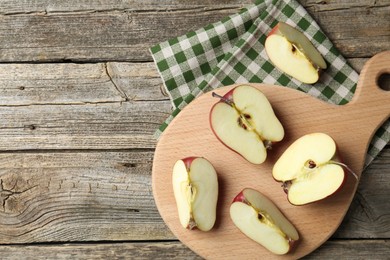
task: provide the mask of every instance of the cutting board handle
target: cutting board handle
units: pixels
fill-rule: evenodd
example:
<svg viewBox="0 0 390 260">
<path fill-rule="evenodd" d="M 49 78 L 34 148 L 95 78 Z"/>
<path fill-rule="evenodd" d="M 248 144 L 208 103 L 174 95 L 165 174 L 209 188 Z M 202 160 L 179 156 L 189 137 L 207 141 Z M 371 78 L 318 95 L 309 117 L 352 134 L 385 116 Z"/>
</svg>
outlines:
<svg viewBox="0 0 390 260">
<path fill-rule="evenodd" d="M 386 51 L 378 54 L 373 57 L 367 61 L 362 70 L 360 76 L 354 96 L 350 104 L 353 105 L 366 106 L 370 104 L 374 106 L 380 106 L 385 115 L 386 113 L 389 118 L 390 108 L 390 92 L 380 88 L 378 84 L 378 80 L 381 75 L 386 74 L 390 74 L 390 51 Z"/>
</svg>

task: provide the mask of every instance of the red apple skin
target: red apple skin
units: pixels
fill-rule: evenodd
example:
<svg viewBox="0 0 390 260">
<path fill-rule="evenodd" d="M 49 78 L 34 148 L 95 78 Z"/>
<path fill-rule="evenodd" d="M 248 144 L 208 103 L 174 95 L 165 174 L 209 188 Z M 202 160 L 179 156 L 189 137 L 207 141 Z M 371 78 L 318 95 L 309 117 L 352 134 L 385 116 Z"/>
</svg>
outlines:
<svg viewBox="0 0 390 260">
<path fill-rule="evenodd" d="M 232 203 L 237 202 L 241 202 L 246 204 L 249 205 L 249 204 L 244 195 L 244 193 L 243 193 L 246 188 L 244 188 L 241 192 L 237 194 L 235 198 L 233 199 Z M 289 239 L 289 251 L 285 254 L 287 254 L 293 251 L 298 243 L 299 240 L 293 240 Z"/>
<path fill-rule="evenodd" d="M 233 93 L 236 88 L 236 87 L 226 93 L 223 97 L 227 99 L 228 100 L 234 101 L 233 100 Z M 219 102 L 223 102 L 221 99 Z"/>
<path fill-rule="evenodd" d="M 209 115 L 209 121 L 210 127 L 214 135 L 223 145 L 229 149 L 242 157 L 243 157 L 242 155 L 233 149 L 231 148 L 220 139 L 214 130 L 212 126 L 211 120 L 212 112 L 214 108 L 218 103 L 223 102 L 224 104 L 224 102 L 221 98 L 219 101 L 214 104 L 210 110 Z M 228 100 L 233 101 L 233 93 L 236 88 L 235 86 L 234 88 L 227 92 L 223 97 L 224 98 Z"/>
<path fill-rule="evenodd" d="M 269 33 L 267 36 L 268 37 L 274 34 L 276 34 L 280 35 L 279 30 L 279 22 Z"/>
<path fill-rule="evenodd" d="M 192 156 L 191 157 L 187 157 L 183 159 L 181 159 L 185 165 L 188 172 L 190 169 L 190 167 L 193 161 L 194 160 L 200 157 Z"/>
<path fill-rule="evenodd" d="M 248 204 L 246 199 L 243 193 L 243 192 L 245 189 L 243 190 L 233 199 L 232 203 L 237 202 L 242 202 L 246 204 Z"/>
</svg>

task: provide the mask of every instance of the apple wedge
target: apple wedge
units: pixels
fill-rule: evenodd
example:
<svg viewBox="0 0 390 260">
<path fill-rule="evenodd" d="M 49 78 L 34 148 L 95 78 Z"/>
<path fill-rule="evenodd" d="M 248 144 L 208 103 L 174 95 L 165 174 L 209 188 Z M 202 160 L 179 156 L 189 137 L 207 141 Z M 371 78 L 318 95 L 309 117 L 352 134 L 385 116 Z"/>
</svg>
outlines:
<svg viewBox="0 0 390 260">
<path fill-rule="evenodd" d="M 272 63 L 283 72 L 304 83 L 312 84 L 318 81 L 321 70 L 326 70 L 327 65 L 321 54 L 319 52 L 304 34 L 293 27 L 280 21 L 271 31 L 268 35 L 265 42 L 265 50 Z"/>
<path fill-rule="evenodd" d="M 251 86 L 242 85 L 234 88 L 222 97 L 213 93 L 214 96 L 217 96 L 221 99 L 211 108 L 210 115 L 210 126 L 216 137 L 225 145 L 242 156 L 251 163 L 260 164 L 266 160 L 267 153 L 266 149 L 270 147 L 272 142 L 277 142 L 283 139 L 284 135 L 284 130 L 282 125 L 275 115 L 271 105 L 265 95 L 259 90 Z"/>
<path fill-rule="evenodd" d="M 176 201 L 180 223 L 185 228 L 192 229 L 196 228 L 202 231 L 209 231 L 214 225 L 216 218 L 216 213 L 218 194 L 218 181 L 216 172 L 212 164 L 207 160 L 201 157 L 189 157 L 176 162 L 173 168 L 172 180 L 174 195 Z"/>
<path fill-rule="evenodd" d="M 295 242 L 299 239 L 299 235 L 296 229 L 290 222 L 281 212 L 274 203 L 265 196 L 254 189 L 246 188 L 235 197 L 230 208 L 230 215 L 233 222 L 240 230 L 243 233 L 250 238 L 263 246 L 274 254 L 282 255 L 290 252 Z"/>
<path fill-rule="evenodd" d="M 338 161 L 336 155 L 336 146 L 335 142 L 329 135 L 322 133 L 313 133 L 305 135 L 298 139 L 290 145 L 277 161 L 274 166 L 272 172 L 274 179 L 283 183 L 284 190 L 287 194 L 289 202 L 295 205 L 302 205 L 324 199 L 338 191 L 344 182 L 346 175 L 343 167 L 350 171 L 357 177 L 346 165 Z"/>
</svg>

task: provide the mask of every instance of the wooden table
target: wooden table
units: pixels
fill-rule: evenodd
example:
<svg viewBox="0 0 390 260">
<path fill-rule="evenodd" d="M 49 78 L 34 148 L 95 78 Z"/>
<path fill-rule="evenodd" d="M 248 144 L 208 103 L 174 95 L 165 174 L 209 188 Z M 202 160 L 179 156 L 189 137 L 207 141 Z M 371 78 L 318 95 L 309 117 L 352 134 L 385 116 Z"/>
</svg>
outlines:
<svg viewBox="0 0 390 260">
<path fill-rule="evenodd" d="M 252 1 L 248 0 L 194 1 L 167 0 L 163 1 L 139 0 L 129 1 L 115 0 L 99 1 L 75 0 L 29 1 L 1 0 L 0 5 L 0 243 L 0 258 L 64 258 L 195 259 L 199 257 L 178 241 L 164 224 L 154 204 L 151 187 L 151 169 L 156 140 L 152 137 L 155 130 L 171 112 L 171 105 L 148 50 L 153 44 L 198 28 L 232 13 Z M 390 231 L 390 149 L 388 145 L 376 160 L 365 170 L 355 198 L 343 223 L 331 239 L 307 258 L 388 259 Z M 390 50 L 390 4 L 389 0 L 375 1 L 320 1 L 300 0 L 355 69 L 359 72 L 368 58 L 381 51 Z"/>
</svg>

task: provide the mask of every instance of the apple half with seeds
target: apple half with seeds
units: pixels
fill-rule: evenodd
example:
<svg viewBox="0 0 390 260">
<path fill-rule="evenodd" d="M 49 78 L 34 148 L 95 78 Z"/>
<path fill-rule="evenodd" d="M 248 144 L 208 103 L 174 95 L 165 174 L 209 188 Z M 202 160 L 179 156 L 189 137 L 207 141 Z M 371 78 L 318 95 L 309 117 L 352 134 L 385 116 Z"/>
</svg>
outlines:
<svg viewBox="0 0 390 260">
<path fill-rule="evenodd" d="M 272 172 L 274 179 L 283 183 L 283 187 L 288 197 L 289 202 L 294 205 L 302 205 L 317 201 L 324 199 L 333 194 L 340 189 L 344 182 L 346 177 L 345 168 L 357 178 L 357 175 L 344 164 L 338 161 L 336 154 L 336 143 L 330 136 L 324 133 L 313 133 L 302 136 L 290 145 L 277 161 L 274 166 Z"/>
<path fill-rule="evenodd" d="M 265 50 L 272 63 L 283 72 L 304 83 L 313 84 L 319 80 L 320 72 L 326 69 L 327 65 L 321 54 L 304 34 L 293 27 L 280 21 L 271 31 L 268 35 L 265 42 Z"/>
<path fill-rule="evenodd" d="M 220 101 L 215 104 L 211 109 L 210 114 L 210 125 L 213 132 L 220 141 L 228 147 L 242 156 L 251 163 L 260 164 L 266 160 L 267 154 L 267 149 L 271 147 L 272 142 L 277 142 L 283 139 L 284 135 L 284 130 L 282 125 L 276 116 L 268 99 L 261 91 L 254 87 L 246 85 L 242 85 L 234 88 L 224 95 L 223 97 L 213 93 L 213 96 L 219 97 Z"/>
<path fill-rule="evenodd" d="M 204 158 L 200 157 L 189 157 L 178 161 L 173 166 L 172 180 L 174 195 L 176 201 L 179 218 L 181 224 L 184 228 L 191 229 L 197 228 L 202 231 L 209 231 L 213 227 L 216 220 L 216 212 L 218 196 L 218 183 L 217 174 L 212 164 Z"/>
<path fill-rule="evenodd" d="M 233 222 L 240 230 L 244 234 L 270 251 L 275 254 L 281 255 L 289 253 L 294 245 L 299 239 L 299 234 L 293 225 L 283 214 L 273 202 L 264 195 L 256 190 L 250 188 L 246 188 L 235 197 L 230 208 L 230 215 Z"/>
</svg>

